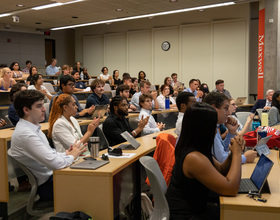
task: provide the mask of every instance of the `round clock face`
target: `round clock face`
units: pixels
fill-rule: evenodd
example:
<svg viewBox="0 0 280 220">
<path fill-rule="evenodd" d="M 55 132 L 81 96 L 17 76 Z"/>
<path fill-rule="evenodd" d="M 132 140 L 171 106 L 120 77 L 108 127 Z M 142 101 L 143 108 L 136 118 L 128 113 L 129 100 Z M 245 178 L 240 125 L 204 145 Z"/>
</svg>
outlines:
<svg viewBox="0 0 280 220">
<path fill-rule="evenodd" d="M 170 49 L 170 43 L 168 41 L 164 41 L 161 46 L 162 50 L 167 51 Z"/>
</svg>

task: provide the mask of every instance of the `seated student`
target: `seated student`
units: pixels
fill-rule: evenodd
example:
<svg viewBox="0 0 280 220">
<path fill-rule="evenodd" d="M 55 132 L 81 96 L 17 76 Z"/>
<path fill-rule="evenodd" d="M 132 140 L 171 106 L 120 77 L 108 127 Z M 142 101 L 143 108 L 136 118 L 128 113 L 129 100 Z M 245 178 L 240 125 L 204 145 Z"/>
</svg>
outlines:
<svg viewBox="0 0 280 220">
<path fill-rule="evenodd" d="M 268 114 L 269 126 L 273 126 L 278 125 L 280 124 L 280 113 L 279 115 L 280 107 L 280 91 L 275 91 L 275 93 L 273 95 L 272 100 L 271 109 L 270 109 Z"/>
<path fill-rule="evenodd" d="M 205 102 L 215 108 L 217 112 L 218 116 L 218 120 L 217 125 L 223 124 L 227 127 L 228 131 L 228 133 L 224 140 L 222 140 L 221 136 L 218 130 L 220 126 L 217 126 L 217 130 L 214 141 L 214 145 L 212 149 L 212 153 L 216 160 L 217 160 L 221 163 L 223 163 L 227 158 L 229 154 L 229 147 L 231 139 L 232 138 L 236 135 L 236 131 L 238 127 L 238 125 L 237 121 L 233 117 L 229 117 L 230 114 L 229 109 L 229 99 L 225 94 L 216 92 L 211 92 L 205 97 L 204 102 Z M 246 163 L 254 162 L 255 159 L 257 155 L 257 152 L 252 150 L 247 150 L 242 157 L 242 163 L 248 162 Z"/>
<path fill-rule="evenodd" d="M 132 80 L 132 81 L 130 93 L 132 94 L 132 96 L 137 92 L 139 92 L 138 83 L 138 78 L 134 77 L 130 79 Z"/>
<path fill-rule="evenodd" d="M 26 61 L 26 67 L 21 71 L 24 73 L 29 73 L 32 66 L 32 62 L 29 60 Z"/>
<path fill-rule="evenodd" d="M 64 76 L 68 75 L 73 72 L 70 72 L 70 67 L 67 65 L 63 65 L 61 71 L 63 72 L 59 74 L 57 78 L 58 86 L 60 82 L 60 79 Z"/>
<path fill-rule="evenodd" d="M 43 87 L 43 78 L 41 74 L 34 74 L 36 75 L 32 76 L 30 86 L 28 86 L 28 90 L 37 90 L 44 94 L 45 96 L 45 102 L 47 102 L 47 100 L 51 100 L 53 96 L 48 90 L 44 85 Z"/>
<path fill-rule="evenodd" d="M 19 91 L 22 91 L 27 89 L 27 86 L 23 83 L 18 83 L 14 85 L 13 85 L 10 91 L 10 97 L 11 103 L 8 110 L 8 115 L 9 119 L 15 127 L 16 125 L 17 124 L 19 120 L 19 116 L 17 114 L 16 110 L 15 110 L 13 102 L 15 93 Z"/>
<path fill-rule="evenodd" d="M 108 73 L 108 69 L 107 67 L 103 67 L 101 71 L 103 73 L 101 74 L 100 75 L 100 79 L 106 83 L 111 85 L 112 81 L 112 75 L 111 77 Z"/>
<path fill-rule="evenodd" d="M 173 97 L 171 96 L 170 95 L 170 91 L 169 87 L 170 88 L 167 84 L 164 84 L 160 87 L 161 93 L 157 98 L 157 101 L 159 105 L 160 110 L 161 109 L 165 109 L 165 101 L 167 95 L 169 97 L 170 107 L 171 108 L 176 108 L 176 103 Z"/>
<path fill-rule="evenodd" d="M 217 92 L 225 94 L 228 98 L 231 98 L 231 95 L 229 91 L 225 89 L 224 88 L 224 80 L 220 79 L 215 82 L 216 88 L 211 92 Z"/>
<path fill-rule="evenodd" d="M 45 71 L 47 75 L 57 75 L 61 74 L 61 73 L 56 65 L 57 63 L 57 59 L 53 58 L 51 61 L 51 63 L 48 67 L 47 65 L 46 71 Z"/>
<path fill-rule="evenodd" d="M 41 130 L 41 125 L 38 123 L 45 120 L 44 96 L 42 93 L 36 90 L 25 90 L 16 94 L 14 101 L 14 105 L 20 119 L 12 135 L 11 142 L 11 147 L 8 151 L 8 154 L 28 168 L 36 178 L 38 184 L 38 188 L 37 192 L 40 196 L 40 200 L 53 200 L 53 170 L 65 168 L 73 163 L 75 159 L 87 149 L 86 145 L 81 145 L 77 142 L 69 148 L 69 150 L 64 153 L 59 153 L 54 149 L 51 148 L 45 135 Z"/>
<path fill-rule="evenodd" d="M 128 102 L 129 94 L 129 86 L 127 85 L 120 85 L 118 88 L 120 96 L 124 98 L 127 102 L 128 106 L 128 111 L 136 111 L 137 109 L 134 105 L 130 104 L 129 100 Z"/>
<path fill-rule="evenodd" d="M 182 126 L 182 123 L 185 111 L 192 105 L 196 102 L 195 96 L 192 93 L 188 92 L 181 92 L 176 99 L 176 104 L 179 111 L 178 117 L 176 123 L 176 128 L 174 132 L 178 135 L 180 135 Z"/>
<path fill-rule="evenodd" d="M 151 83 L 148 81 L 142 80 L 140 83 L 140 92 L 134 94 L 131 100 L 131 104 L 132 104 L 139 109 L 140 109 L 139 100 L 140 95 L 145 94 L 151 94 L 152 96 L 152 107 L 155 109 L 159 109 L 159 105 L 157 101 L 157 93 L 156 91 L 150 92 Z"/>
<path fill-rule="evenodd" d="M 148 117 L 149 119 L 147 124 L 144 128 L 142 132 L 143 135 L 145 135 L 158 132 L 163 130 L 165 128 L 165 124 L 161 123 L 156 123 L 155 119 L 154 118 L 151 114 L 152 106 L 152 96 L 149 94 L 142 94 L 139 98 L 139 105 L 141 106 L 141 110 L 138 118 L 139 118 L 140 121 L 143 117 L 144 119 Z"/>
<path fill-rule="evenodd" d="M 140 83 L 142 81 L 148 81 L 146 78 L 146 73 L 145 72 L 141 70 L 140 72 L 139 70 L 138 77 L 138 82 Z"/>
<path fill-rule="evenodd" d="M 92 135 L 97 126 L 99 125 L 100 117 L 93 119 L 91 123 L 87 126 L 87 132 L 83 135 L 79 124 L 77 120 L 72 116 L 75 116 L 77 112 L 77 106 L 74 99 L 71 95 L 67 94 L 62 94 L 55 97 L 54 100 L 52 109 L 50 113 L 49 120 L 49 126 L 48 135 L 53 141 L 54 146 L 58 152 L 64 152 L 72 145 L 78 140 L 82 143 L 87 143 Z M 90 155 L 89 150 L 82 155 Z"/>
<path fill-rule="evenodd" d="M 218 206 L 208 204 L 210 190 L 222 195 L 229 196 L 234 196 L 238 193 L 241 176 L 241 149 L 244 143 L 243 137 L 231 139 L 230 147 L 231 153 L 225 161 L 221 164 L 212 156 L 211 149 L 213 146 L 217 123 L 218 119 L 217 112 L 214 108 L 207 104 L 203 103 L 197 103 L 186 110 L 183 121 L 181 135 L 175 150 L 175 164 L 173 168 L 172 176 L 166 194 L 167 199 L 170 211 L 170 219 L 219 219 L 219 210 Z"/>
<path fill-rule="evenodd" d="M 118 70 L 114 70 L 113 73 L 112 85 L 117 85 L 118 86 L 122 84 L 122 80 L 120 79 L 119 78 L 119 71 Z"/>
<path fill-rule="evenodd" d="M 170 77 L 166 77 L 164 80 L 164 84 L 168 86 L 170 91 L 170 95 L 173 96 L 177 96 L 178 95 L 178 91 L 173 89 L 172 84 L 171 86 L 172 82 L 172 81 Z"/>
<path fill-rule="evenodd" d="M 178 77 L 177 73 L 172 73 L 171 75 L 172 81 L 171 86 L 172 86 L 174 90 L 178 91 L 179 90 L 183 90 L 184 88 L 184 84 L 178 81 L 177 82 Z"/>
<path fill-rule="evenodd" d="M 76 70 L 75 72 L 75 70 L 71 72 L 71 74 L 75 80 L 75 88 L 74 90 L 75 92 L 82 91 L 87 88 L 87 87 L 84 82 L 80 81 L 77 81 L 80 79 L 80 75 L 78 71 Z"/>
<path fill-rule="evenodd" d="M 257 109 L 262 109 L 262 108 L 266 110 L 269 110 L 271 107 L 272 99 L 273 93 L 274 95 L 274 90 L 270 89 L 268 90 L 267 90 L 266 94 L 266 98 L 264 99 L 258 99 L 257 101 L 252 108 L 250 112 L 254 114 Z"/>
<path fill-rule="evenodd" d="M 134 137 L 136 137 L 143 129 L 146 125 L 149 119 L 149 117 L 145 118 L 146 119 L 141 118 L 136 129 L 133 130 L 130 125 L 128 120 L 125 116 L 129 115 L 128 114 L 128 106 L 126 101 L 123 97 L 119 96 L 114 96 L 116 97 L 113 97 L 110 103 L 110 113 L 109 115 L 104 122 L 102 128 L 105 135 L 108 141 L 110 146 L 113 146 L 121 143 L 127 141 L 120 134 L 126 131 L 127 131 Z"/>
<path fill-rule="evenodd" d="M 28 86 L 30 85 L 32 77 L 36 74 L 38 74 L 37 68 L 34 66 L 32 66 L 29 71 L 29 76 L 28 76 L 26 81 Z"/>
<path fill-rule="evenodd" d="M 10 68 L 12 72 L 12 77 L 15 78 L 22 78 L 23 74 L 23 72 L 22 72 L 18 62 L 13 62 L 10 66 Z"/>
<path fill-rule="evenodd" d="M 10 69 L 6 67 L 2 69 L 1 68 L 0 74 L 1 72 L 0 81 L 0 92 L 9 92 L 11 89 L 12 85 L 16 84 L 16 82 L 13 78 L 12 80 L 12 73 Z"/>
<path fill-rule="evenodd" d="M 64 93 L 71 95 L 75 100 L 78 110 L 77 115 L 76 113 L 75 118 L 77 118 L 85 116 L 87 114 L 91 115 L 92 114 L 94 110 L 94 106 L 91 106 L 88 108 L 83 109 L 80 104 L 77 98 L 73 93 L 74 93 L 75 80 L 72 76 L 68 75 L 64 76 L 63 76 L 60 81 L 60 89 L 61 89 L 58 93 L 54 95 L 54 97 Z M 54 98 L 51 101 L 49 108 L 49 111 L 51 111 L 53 100 Z"/>
<path fill-rule="evenodd" d="M 104 93 L 104 87 L 105 83 L 103 80 L 99 79 L 95 79 L 95 80 L 91 82 L 91 86 L 90 86 L 93 93 L 88 96 L 86 104 L 86 108 L 87 108 L 93 105 L 104 105 L 109 104 L 109 99 Z"/>
<path fill-rule="evenodd" d="M 78 60 L 75 64 L 75 67 L 71 73 L 74 71 L 80 72 L 79 73 L 80 76 L 81 72 L 83 72 L 83 67 L 82 69 L 81 64 Z"/>
<path fill-rule="evenodd" d="M 84 68 L 83 71 L 84 76 L 84 80 L 88 80 L 92 78 L 91 77 L 88 72 L 87 68 Z"/>
</svg>

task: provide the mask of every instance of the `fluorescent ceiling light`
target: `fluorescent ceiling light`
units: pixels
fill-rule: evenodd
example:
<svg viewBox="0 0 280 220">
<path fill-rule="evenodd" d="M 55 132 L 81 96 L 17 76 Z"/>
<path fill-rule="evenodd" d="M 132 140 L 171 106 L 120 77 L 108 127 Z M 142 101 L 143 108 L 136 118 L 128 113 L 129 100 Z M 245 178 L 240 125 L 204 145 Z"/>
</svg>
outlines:
<svg viewBox="0 0 280 220">
<path fill-rule="evenodd" d="M 0 14 L 0 17 L 4 17 L 9 16 L 12 14 L 10 13 L 6 13 L 4 14 Z"/>
<path fill-rule="evenodd" d="M 50 4 L 34 7 L 31 9 L 35 10 L 42 10 L 43 9 L 55 7 L 63 5 L 64 4 L 59 2 L 57 3 Z"/>
<path fill-rule="evenodd" d="M 82 27 L 88 26 L 101 24 L 108 23 L 123 21 L 136 19 L 143 18 L 147 18 L 156 16 L 172 14 L 186 12 L 199 10 L 203 10 L 211 8 L 226 6 L 232 5 L 236 3 L 232 2 L 228 2 L 226 3 L 222 3 L 209 5 L 196 7 L 192 8 L 181 9 L 177 10 L 162 12 L 150 14 L 135 16 L 123 18 L 114 19 L 102 21 L 88 23 L 75 25 L 67 26 L 63 27 L 51 28 L 51 30 L 57 30 L 73 28 Z"/>
<path fill-rule="evenodd" d="M 63 5 L 65 5 L 75 3 L 85 1 L 83 0 L 74 0 L 72 1 L 63 3 Z"/>
</svg>

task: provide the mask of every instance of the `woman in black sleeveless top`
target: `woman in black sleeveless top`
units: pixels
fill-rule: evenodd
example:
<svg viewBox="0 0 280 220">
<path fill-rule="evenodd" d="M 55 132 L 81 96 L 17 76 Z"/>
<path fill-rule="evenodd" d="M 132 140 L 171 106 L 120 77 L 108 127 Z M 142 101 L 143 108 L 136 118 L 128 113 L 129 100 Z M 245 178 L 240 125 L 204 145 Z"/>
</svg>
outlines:
<svg viewBox="0 0 280 220">
<path fill-rule="evenodd" d="M 210 190 L 222 195 L 235 196 L 238 192 L 241 175 L 241 149 L 243 145 L 243 139 L 238 137 L 232 140 L 230 148 L 232 153 L 222 165 L 212 157 L 211 150 L 214 140 L 217 122 L 217 111 L 211 106 L 204 103 L 196 103 L 185 112 L 183 121 L 181 134 L 175 150 L 175 167 L 174 165 L 172 176 L 166 195 L 170 210 L 170 219 L 219 219 L 219 211 L 218 206 L 211 206 L 207 204 L 209 191 Z"/>
</svg>

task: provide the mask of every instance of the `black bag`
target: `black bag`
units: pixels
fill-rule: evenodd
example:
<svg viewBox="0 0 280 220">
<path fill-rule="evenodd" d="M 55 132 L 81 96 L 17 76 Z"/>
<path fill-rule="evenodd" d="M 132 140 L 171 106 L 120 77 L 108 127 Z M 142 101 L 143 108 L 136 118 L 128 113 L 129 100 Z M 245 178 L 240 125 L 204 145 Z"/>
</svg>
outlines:
<svg viewBox="0 0 280 220">
<path fill-rule="evenodd" d="M 79 211 L 75 211 L 77 212 L 70 213 L 64 212 L 60 212 L 58 213 L 54 216 L 50 217 L 50 220 L 92 220 L 91 216 L 88 215 L 83 212 Z"/>
</svg>

